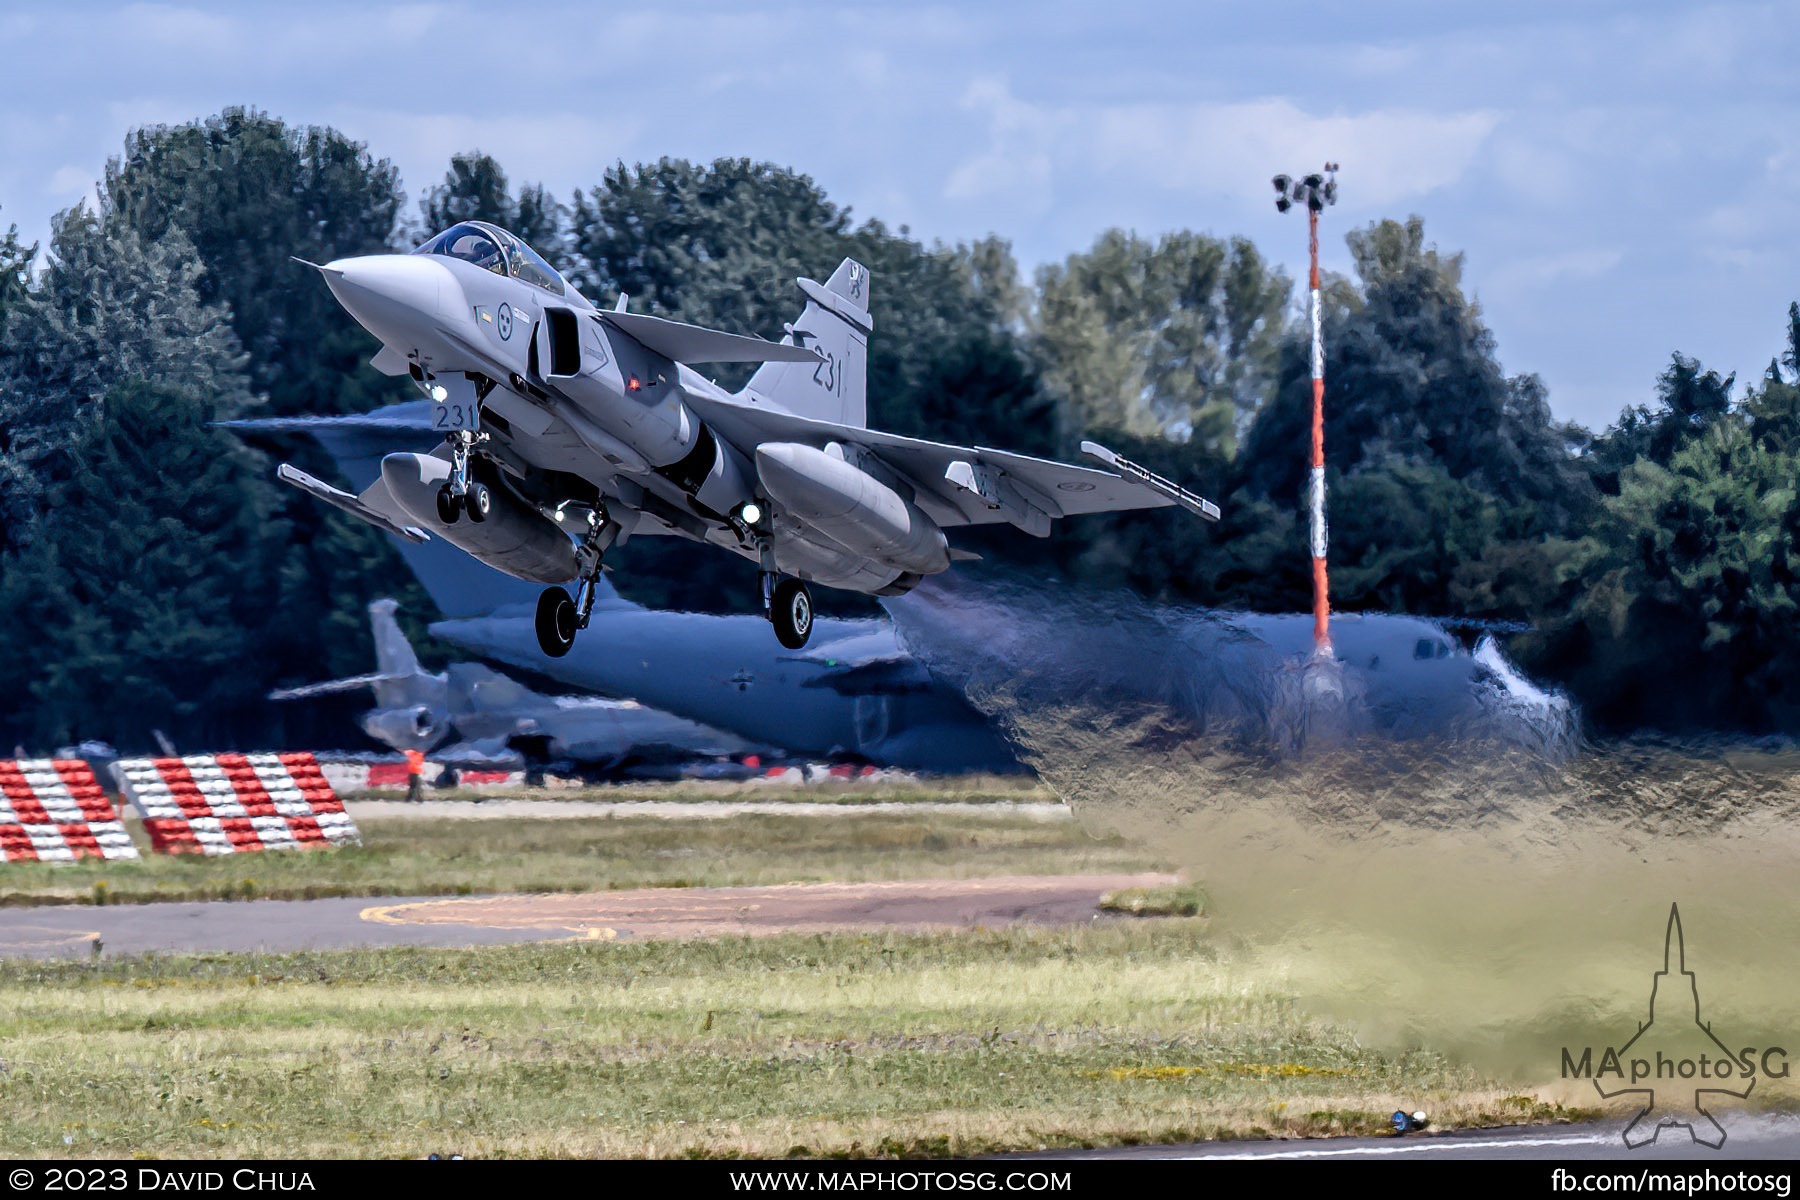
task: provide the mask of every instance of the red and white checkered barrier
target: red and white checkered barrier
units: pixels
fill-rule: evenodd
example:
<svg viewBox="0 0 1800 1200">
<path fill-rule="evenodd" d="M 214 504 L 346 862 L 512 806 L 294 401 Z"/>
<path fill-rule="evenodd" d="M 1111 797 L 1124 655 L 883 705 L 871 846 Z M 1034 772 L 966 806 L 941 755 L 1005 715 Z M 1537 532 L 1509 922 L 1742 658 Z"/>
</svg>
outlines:
<svg viewBox="0 0 1800 1200">
<path fill-rule="evenodd" d="M 44 860 L 69 862 L 85 856 L 116 860 L 140 858 L 113 805 L 87 763 L 81 760 L 0 760 L 0 861 Z"/>
<path fill-rule="evenodd" d="M 224 754 L 169 758 L 120 760 L 115 769 L 124 792 L 141 817 L 155 849 L 162 852 L 219 855 L 249 851 L 308 848 L 359 842 L 361 837 L 311 753 Z"/>
</svg>

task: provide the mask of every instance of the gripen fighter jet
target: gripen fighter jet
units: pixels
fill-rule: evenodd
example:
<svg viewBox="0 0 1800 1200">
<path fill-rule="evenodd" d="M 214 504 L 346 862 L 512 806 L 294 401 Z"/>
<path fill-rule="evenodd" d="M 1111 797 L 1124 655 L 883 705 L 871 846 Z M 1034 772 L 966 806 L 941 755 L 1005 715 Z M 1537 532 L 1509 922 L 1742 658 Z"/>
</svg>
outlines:
<svg viewBox="0 0 1800 1200">
<path fill-rule="evenodd" d="M 492 567 L 546 588 L 537 601 L 533 631 L 545 655 L 564 656 L 592 614 L 604 552 L 631 536 L 676 536 L 719 546 L 757 564 L 767 614 L 782 645 L 799 650 L 813 631 L 812 583 L 881 596 L 901 595 L 957 558 L 944 529 L 1003 521 L 1045 537 L 1053 519 L 1077 514 L 1177 505 L 1216 521 L 1216 505 L 1090 442 L 1083 448 L 1114 470 L 1093 470 L 990 449 L 945 445 L 866 429 L 865 369 L 873 281 L 865 266 L 846 258 L 824 284 L 798 279 L 806 306 L 777 343 L 630 312 L 623 293 L 612 310 L 596 309 L 523 241 L 494 225 L 464 221 L 410 252 L 347 258 L 316 267 L 337 299 L 384 346 L 371 365 L 390 375 L 409 375 L 432 401 L 445 444 L 430 454 L 396 453 L 383 460 L 381 478 L 357 496 L 342 492 L 284 463 L 281 478 L 405 539 L 439 537 Z M 688 364 L 760 363 L 744 389 L 729 394 Z"/>
</svg>

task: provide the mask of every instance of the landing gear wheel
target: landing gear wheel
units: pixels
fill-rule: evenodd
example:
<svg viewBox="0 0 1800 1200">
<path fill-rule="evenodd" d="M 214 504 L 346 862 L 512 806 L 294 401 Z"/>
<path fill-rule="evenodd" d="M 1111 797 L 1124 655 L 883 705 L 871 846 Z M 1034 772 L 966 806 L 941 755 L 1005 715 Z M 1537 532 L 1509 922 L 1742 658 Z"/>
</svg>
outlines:
<svg viewBox="0 0 1800 1200">
<path fill-rule="evenodd" d="M 776 584 L 771 597 L 770 617 L 778 639 L 785 648 L 802 649 L 809 640 L 813 623 L 813 604 L 809 589 L 803 581 L 786 577 Z"/>
<path fill-rule="evenodd" d="M 567 654 L 572 647 L 579 624 L 579 618 L 575 604 L 562 588 L 552 587 L 546 589 L 540 596 L 536 611 L 535 630 L 540 649 L 549 657 L 559 658 Z"/>
<path fill-rule="evenodd" d="M 460 513 L 460 505 L 459 500 L 447 485 L 439 488 L 436 497 L 436 503 L 437 511 L 440 521 L 446 525 L 453 524 L 458 520 Z"/>
<path fill-rule="evenodd" d="M 476 523 L 484 522 L 492 511 L 493 497 L 491 490 L 485 483 L 474 482 L 470 486 L 464 498 L 464 505 L 471 520 Z"/>
</svg>

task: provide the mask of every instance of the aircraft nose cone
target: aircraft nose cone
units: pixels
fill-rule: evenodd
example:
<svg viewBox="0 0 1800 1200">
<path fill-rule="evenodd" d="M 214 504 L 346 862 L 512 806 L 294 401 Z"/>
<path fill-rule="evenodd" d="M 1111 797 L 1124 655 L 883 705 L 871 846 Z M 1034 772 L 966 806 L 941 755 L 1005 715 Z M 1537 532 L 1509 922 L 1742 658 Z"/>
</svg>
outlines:
<svg viewBox="0 0 1800 1200">
<path fill-rule="evenodd" d="M 443 265 L 418 255 L 373 255 L 339 259 L 325 265 L 322 272 L 334 296 L 354 318 L 385 343 L 402 345 L 416 341 L 439 320 L 447 291 L 456 285 Z"/>
</svg>

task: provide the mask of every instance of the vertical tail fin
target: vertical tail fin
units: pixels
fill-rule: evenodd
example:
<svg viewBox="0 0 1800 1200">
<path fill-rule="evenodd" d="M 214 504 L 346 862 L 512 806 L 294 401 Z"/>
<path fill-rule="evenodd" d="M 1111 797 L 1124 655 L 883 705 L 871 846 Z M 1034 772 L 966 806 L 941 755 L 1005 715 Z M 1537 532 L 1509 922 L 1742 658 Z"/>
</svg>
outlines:
<svg viewBox="0 0 1800 1200">
<path fill-rule="evenodd" d="M 802 363 L 765 363 L 750 379 L 745 389 L 795 414 L 859 428 L 867 427 L 866 387 L 867 340 L 873 326 L 870 308 L 872 281 L 867 267 L 846 257 L 824 286 L 805 278 L 795 280 L 809 301 L 799 318 L 789 325 L 782 342 L 816 350 L 826 361 L 813 366 Z"/>
<path fill-rule="evenodd" d="M 371 602 L 368 609 L 376 652 L 378 674 L 385 676 L 405 676 L 420 673 L 420 662 L 395 616 L 399 604 L 391 598 L 382 598 Z"/>
</svg>

